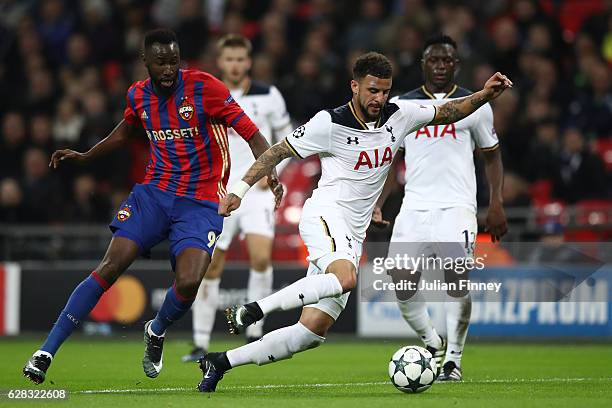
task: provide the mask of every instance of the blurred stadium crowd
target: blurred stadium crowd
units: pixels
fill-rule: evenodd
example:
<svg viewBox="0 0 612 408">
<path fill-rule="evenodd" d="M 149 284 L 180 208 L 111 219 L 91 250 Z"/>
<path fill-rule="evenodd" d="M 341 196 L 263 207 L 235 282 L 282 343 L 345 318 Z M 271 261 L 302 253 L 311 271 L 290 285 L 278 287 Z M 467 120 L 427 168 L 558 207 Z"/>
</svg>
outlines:
<svg viewBox="0 0 612 408">
<path fill-rule="evenodd" d="M 90 166 L 66 166 L 53 172 L 47 165 L 52 151 L 59 148 L 87 149 L 105 136 L 122 117 L 126 91 L 131 82 L 147 77 L 138 55 L 144 31 L 160 26 L 170 27 L 178 33 L 184 65 L 216 73 L 214 40 L 225 33 L 240 32 L 254 41 L 254 78 L 276 84 L 284 95 L 294 124 L 301 124 L 320 109 L 341 105 L 349 99 L 350 64 L 364 50 L 381 50 L 395 63 L 394 94 L 405 92 L 422 84 L 420 61 L 424 40 L 433 33 L 446 32 L 458 42 L 462 64 L 457 83 L 478 90 L 496 69 L 508 75 L 516 86 L 494 102 L 495 126 L 500 139 L 506 171 L 504 198 L 507 206 L 532 206 L 556 199 L 569 204 L 586 199 L 607 199 L 611 197 L 612 155 L 612 0 L 463 0 L 358 0 L 152 0 L 0 0 L 0 223 L 79 223 L 108 222 L 114 209 L 143 174 L 148 155 L 146 137 Z M 483 183 L 478 201 L 486 206 L 489 196 Z"/>
</svg>

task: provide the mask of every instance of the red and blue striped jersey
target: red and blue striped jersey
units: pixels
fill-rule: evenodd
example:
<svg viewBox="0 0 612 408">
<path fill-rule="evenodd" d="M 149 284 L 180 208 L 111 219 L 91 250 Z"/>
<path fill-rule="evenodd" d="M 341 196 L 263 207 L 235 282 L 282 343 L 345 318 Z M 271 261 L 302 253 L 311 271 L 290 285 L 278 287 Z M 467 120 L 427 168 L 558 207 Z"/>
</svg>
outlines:
<svg viewBox="0 0 612 408">
<path fill-rule="evenodd" d="M 150 160 L 147 166 L 143 184 L 150 184 L 162 190 L 181 196 L 216 202 L 225 195 L 230 166 L 227 132 L 228 127 L 233 127 L 241 137 L 248 141 L 258 129 L 233 99 L 225 84 L 210 74 L 195 70 L 179 70 L 178 82 L 174 91 L 169 97 L 159 96 L 154 92 L 150 78 L 134 83 L 127 92 L 124 119 L 129 125 L 136 125 L 139 121 L 145 130 L 150 142 Z"/>
</svg>

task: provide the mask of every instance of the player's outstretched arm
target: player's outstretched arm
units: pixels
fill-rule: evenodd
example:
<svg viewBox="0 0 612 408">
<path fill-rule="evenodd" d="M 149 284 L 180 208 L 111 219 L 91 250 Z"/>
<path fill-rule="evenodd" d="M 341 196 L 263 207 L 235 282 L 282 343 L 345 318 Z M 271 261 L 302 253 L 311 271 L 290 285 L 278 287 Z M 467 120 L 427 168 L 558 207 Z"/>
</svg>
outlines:
<svg viewBox="0 0 612 408">
<path fill-rule="evenodd" d="M 278 163 L 285 159 L 293 156 L 293 153 L 284 140 L 272 146 L 257 158 L 255 162 L 249 169 L 238 185 L 232 187 L 231 192 L 220 201 L 218 212 L 220 215 L 229 216 L 231 212 L 240 206 L 241 199 L 248 190 L 251 187 L 264 176 L 269 175 Z"/>
<path fill-rule="evenodd" d="M 450 101 L 442 105 L 437 107 L 436 114 L 434 118 L 430 124 L 434 125 L 441 124 L 448 124 L 456 122 L 470 115 L 486 103 L 496 98 L 506 89 L 512 87 L 513 83 L 503 74 L 496 72 L 485 84 L 483 89 L 467 97 L 462 98 Z"/>
<path fill-rule="evenodd" d="M 489 151 L 483 151 L 485 163 L 485 171 L 489 186 L 490 193 L 489 206 L 486 221 L 486 229 L 491 235 L 492 242 L 500 241 L 502 236 L 506 234 L 507 230 L 507 221 L 503 206 L 502 187 L 503 189 L 503 166 L 500 149 L 499 148 Z"/>
<path fill-rule="evenodd" d="M 264 176 L 271 173 L 275 166 L 280 162 L 285 159 L 293 156 L 293 153 L 287 144 L 283 140 L 275 144 L 258 157 L 255 163 L 248 170 L 242 180 L 251 186 Z"/>
<path fill-rule="evenodd" d="M 123 145 L 128 139 L 130 134 L 134 132 L 134 127 L 128 124 L 125 120 L 121 120 L 121 122 L 112 130 L 108 136 L 99 142 L 85 153 L 78 152 L 73 150 L 67 149 L 58 150 L 53 153 L 48 167 L 57 168 L 60 162 L 67 160 L 74 160 L 80 162 L 84 162 L 101 156 Z"/>
<path fill-rule="evenodd" d="M 275 167 L 273 167 L 271 173 L 266 175 L 268 176 L 266 180 L 269 187 L 275 196 L 275 209 L 279 209 L 283 194 L 283 188 L 279 181 L 278 175 Z M 258 158 L 271 147 L 263 135 L 258 131 L 249 139 L 248 143 L 255 158 Z M 263 184 L 261 188 L 265 188 L 265 184 Z"/>
</svg>

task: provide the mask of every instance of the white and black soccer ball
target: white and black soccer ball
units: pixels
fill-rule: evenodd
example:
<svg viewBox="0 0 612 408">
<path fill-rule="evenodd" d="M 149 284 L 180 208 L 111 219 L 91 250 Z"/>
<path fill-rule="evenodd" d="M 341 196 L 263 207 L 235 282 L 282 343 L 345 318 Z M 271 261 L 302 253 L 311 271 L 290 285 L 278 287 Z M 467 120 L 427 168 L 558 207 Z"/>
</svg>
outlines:
<svg viewBox="0 0 612 408">
<path fill-rule="evenodd" d="M 406 346 L 401 348 L 394 353 L 388 366 L 389 376 L 393 385 L 402 392 L 411 393 L 419 393 L 429 389 L 435 380 L 437 375 L 437 364 L 431 353 L 423 347 L 415 346 Z"/>
</svg>

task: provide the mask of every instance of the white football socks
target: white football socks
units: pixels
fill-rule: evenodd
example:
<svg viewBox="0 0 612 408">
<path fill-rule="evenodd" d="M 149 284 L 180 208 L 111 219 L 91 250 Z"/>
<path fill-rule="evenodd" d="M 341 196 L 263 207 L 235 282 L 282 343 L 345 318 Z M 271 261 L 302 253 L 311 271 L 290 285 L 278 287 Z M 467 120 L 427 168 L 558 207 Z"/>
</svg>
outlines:
<svg viewBox="0 0 612 408">
<path fill-rule="evenodd" d="M 204 278 L 200 286 L 195 300 L 192 307 L 192 317 L 194 337 L 194 342 L 195 346 L 208 350 L 210 341 L 211 334 L 214 323 L 219 300 L 219 290 L 220 278 L 212 279 L 208 279 Z"/>
<path fill-rule="evenodd" d="M 299 322 L 291 326 L 284 327 L 266 334 L 260 340 L 242 346 L 232 350 L 227 351 L 226 355 L 232 367 L 248 364 L 253 364 L 262 365 L 290 358 L 296 353 L 309 349 L 317 347 L 324 342 L 325 338 L 315 334 Z"/>
<path fill-rule="evenodd" d="M 461 298 L 454 298 L 445 302 L 446 320 L 448 345 L 444 362 L 453 361 L 458 366 L 460 366 L 469 326 L 472 304 L 470 295 L 469 294 Z"/>
<path fill-rule="evenodd" d="M 307 276 L 282 289 L 263 299 L 256 301 L 264 315 L 277 310 L 281 310 L 286 311 L 307 305 L 317 303 L 321 298 L 333 297 L 341 295 L 343 291 L 342 287 L 337 277 L 333 274 L 329 273 Z"/>
<path fill-rule="evenodd" d="M 272 293 L 273 277 L 273 269 L 270 265 L 265 271 L 260 272 L 253 269 L 250 270 L 247 288 L 247 302 L 254 302 L 264 298 Z M 246 336 L 260 338 L 263 334 L 264 319 L 262 319 L 246 328 Z"/>
<path fill-rule="evenodd" d="M 436 348 L 440 348 L 442 344 L 440 337 L 434 327 L 426 307 L 426 304 L 420 293 L 416 293 L 409 301 L 399 301 L 398 304 L 401 313 L 405 320 L 418 335 L 426 345 Z"/>
</svg>

